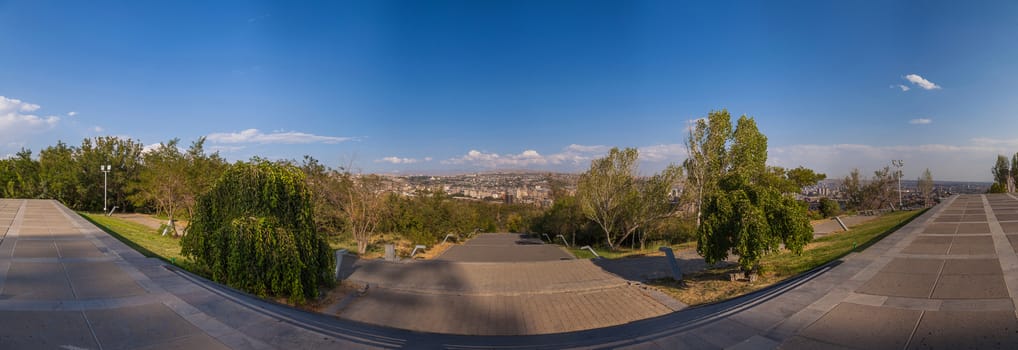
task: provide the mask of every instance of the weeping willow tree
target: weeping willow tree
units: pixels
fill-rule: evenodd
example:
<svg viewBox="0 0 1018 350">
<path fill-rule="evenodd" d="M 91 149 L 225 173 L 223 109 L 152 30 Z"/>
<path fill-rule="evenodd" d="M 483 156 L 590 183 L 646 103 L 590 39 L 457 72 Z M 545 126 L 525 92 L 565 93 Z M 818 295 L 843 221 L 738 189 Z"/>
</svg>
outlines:
<svg viewBox="0 0 1018 350">
<path fill-rule="evenodd" d="M 249 163 L 239 162 L 228 169 L 206 194 L 198 197 L 194 216 L 181 241 L 182 253 L 194 259 L 196 263 L 208 269 L 213 280 L 262 296 L 270 295 L 288 297 L 292 302 L 301 303 L 315 296 L 319 287 L 333 283 L 332 270 L 334 259 L 325 237 L 316 231 L 313 219 L 311 195 L 305 184 L 304 174 L 295 166 L 278 164 L 262 160 L 256 160 Z"/>
</svg>

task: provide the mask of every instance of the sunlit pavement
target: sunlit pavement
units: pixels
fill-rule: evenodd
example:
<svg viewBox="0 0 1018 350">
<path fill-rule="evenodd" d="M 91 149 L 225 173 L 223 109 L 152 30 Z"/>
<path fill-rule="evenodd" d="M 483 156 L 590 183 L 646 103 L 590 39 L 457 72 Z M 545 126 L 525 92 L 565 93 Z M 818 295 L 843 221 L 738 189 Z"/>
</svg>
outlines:
<svg viewBox="0 0 1018 350">
<path fill-rule="evenodd" d="M 1018 289 L 1018 199 L 1010 195 L 968 195 L 952 198 L 865 250 L 763 292 L 709 306 L 692 308 L 618 326 L 565 333 L 519 336 L 470 336 L 415 332 L 360 323 L 302 311 L 254 298 L 164 266 L 162 262 L 141 256 L 57 203 L 43 200 L 0 200 L 0 234 L 6 231 L 0 253 L 0 349 L 84 348 L 88 349 L 155 348 L 338 348 L 590 348 L 598 347 L 666 349 L 755 348 L 1018 348 L 1018 328 L 1014 307 Z M 376 312 L 400 315 L 398 304 Z"/>
</svg>

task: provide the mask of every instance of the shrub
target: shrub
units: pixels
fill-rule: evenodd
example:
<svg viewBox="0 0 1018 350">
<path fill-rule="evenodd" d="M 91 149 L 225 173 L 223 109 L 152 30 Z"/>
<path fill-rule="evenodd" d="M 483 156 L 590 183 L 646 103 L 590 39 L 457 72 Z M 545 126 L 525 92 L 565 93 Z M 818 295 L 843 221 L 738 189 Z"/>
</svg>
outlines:
<svg viewBox="0 0 1018 350">
<path fill-rule="evenodd" d="M 233 166 L 215 183 L 210 191 L 198 198 L 194 217 L 181 242 L 182 253 L 209 271 L 213 280 L 263 296 L 272 295 L 286 297 L 296 303 L 303 303 L 306 299 L 316 297 L 318 286 L 329 285 L 333 282 L 332 270 L 334 259 L 325 236 L 315 230 L 310 192 L 306 187 L 303 173 L 296 167 L 257 160 L 250 163 L 239 162 Z"/>
</svg>

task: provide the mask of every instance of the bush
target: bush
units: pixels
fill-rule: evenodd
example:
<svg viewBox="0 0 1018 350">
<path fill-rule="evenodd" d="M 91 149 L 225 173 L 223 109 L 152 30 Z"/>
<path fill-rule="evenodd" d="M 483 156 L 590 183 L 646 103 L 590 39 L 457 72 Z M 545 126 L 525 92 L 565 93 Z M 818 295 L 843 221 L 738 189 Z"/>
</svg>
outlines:
<svg viewBox="0 0 1018 350">
<path fill-rule="evenodd" d="M 237 162 L 215 183 L 210 191 L 198 198 L 194 217 L 181 242 L 182 253 L 209 271 L 213 280 L 262 296 L 272 295 L 286 297 L 296 303 L 303 303 L 306 299 L 316 297 L 318 286 L 329 285 L 333 282 L 332 273 L 334 258 L 325 236 L 315 230 L 310 192 L 306 187 L 303 173 L 294 166 L 276 164 L 263 160 L 250 163 Z"/>
<path fill-rule="evenodd" d="M 840 204 L 836 201 L 825 197 L 820 199 L 820 212 L 825 218 L 829 218 L 840 214 L 841 210 Z"/>
</svg>

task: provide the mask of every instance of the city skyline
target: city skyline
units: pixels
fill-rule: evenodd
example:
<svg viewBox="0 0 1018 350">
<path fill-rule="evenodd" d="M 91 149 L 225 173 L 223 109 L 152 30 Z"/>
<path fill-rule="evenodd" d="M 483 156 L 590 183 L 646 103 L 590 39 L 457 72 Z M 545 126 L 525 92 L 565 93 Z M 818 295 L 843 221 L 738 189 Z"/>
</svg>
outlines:
<svg viewBox="0 0 1018 350">
<path fill-rule="evenodd" d="M 666 2 L 501 2 L 441 1 L 419 2 L 340 2 L 297 8 L 267 2 L 55 4 L 14 0 L 0 4 L 0 43 L 11 51 L 0 57 L 0 158 L 24 147 L 35 152 L 60 140 L 75 146 L 85 137 L 116 135 L 152 145 L 179 137 L 184 145 L 206 136 L 206 147 L 233 161 L 259 156 L 275 159 L 299 159 L 307 153 L 333 167 L 350 166 L 367 172 L 441 174 L 507 170 L 581 172 L 611 147 L 638 147 L 645 174 L 686 159 L 683 143 L 690 122 L 724 107 L 734 116 L 751 115 L 769 140 L 769 164 L 791 168 L 804 165 L 837 179 L 857 167 L 865 177 L 896 159 L 904 160 L 904 178 L 914 179 L 927 167 L 937 180 L 988 181 L 996 155 L 1018 153 L 1018 139 L 1007 126 L 1014 126 L 1013 80 L 1018 77 L 1018 50 L 1011 37 L 1018 32 L 1018 4 L 997 1 L 976 4 L 891 2 L 828 4 L 686 4 Z"/>
</svg>

